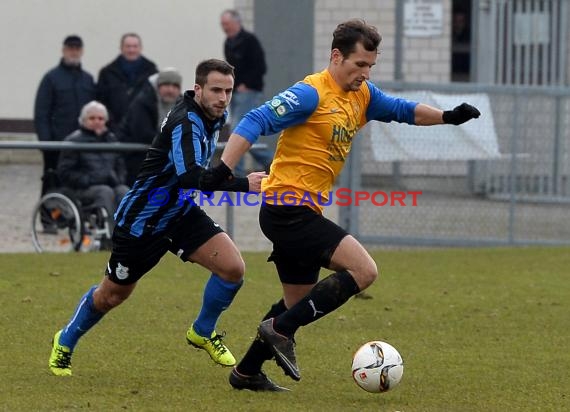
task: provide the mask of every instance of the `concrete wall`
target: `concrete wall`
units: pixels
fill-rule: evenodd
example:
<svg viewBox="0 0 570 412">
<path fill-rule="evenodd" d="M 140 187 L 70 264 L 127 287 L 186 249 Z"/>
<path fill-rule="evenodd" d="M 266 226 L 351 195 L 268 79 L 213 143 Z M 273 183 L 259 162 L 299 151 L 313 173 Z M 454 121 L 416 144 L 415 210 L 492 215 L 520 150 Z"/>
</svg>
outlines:
<svg viewBox="0 0 570 412">
<path fill-rule="evenodd" d="M 133 30 L 142 36 L 145 55 L 155 61 L 160 67 L 175 66 L 183 73 L 185 87 L 192 87 L 194 67 L 200 60 L 211 57 L 222 57 L 224 35 L 219 26 L 219 15 L 224 9 L 234 7 L 241 12 L 245 28 L 255 31 L 255 0 L 96 0 L 1 0 L 0 5 L 0 85 L 4 98 L 0 100 L 0 119 L 31 119 L 33 115 L 33 103 L 37 87 L 44 73 L 58 63 L 61 53 L 61 42 L 66 35 L 77 32 L 85 41 L 84 68 L 96 77 L 99 70 L 118 55 L 120 35 Z M 332 33 L 338 23 L 349 18 L 362 18 L 377 27 L 383 36 L 382 51 L 372 75 L 372 81 L 390 80 L 394 78 L 394 59 L 396 23 L 395 16 L 396 0 L 314 0 L 314 30 L 312 71 L 322 70 L 328 63 Z M 444 0 L 444 32 L 442 36 L 424 39 L 404 38 L 403 72 L 405 81 L 448 82 L 450 77 L 450 0 Z M 264 18 L 279 24 L 287 24 L 278 17 L 269 15 Z"/>
</svg>

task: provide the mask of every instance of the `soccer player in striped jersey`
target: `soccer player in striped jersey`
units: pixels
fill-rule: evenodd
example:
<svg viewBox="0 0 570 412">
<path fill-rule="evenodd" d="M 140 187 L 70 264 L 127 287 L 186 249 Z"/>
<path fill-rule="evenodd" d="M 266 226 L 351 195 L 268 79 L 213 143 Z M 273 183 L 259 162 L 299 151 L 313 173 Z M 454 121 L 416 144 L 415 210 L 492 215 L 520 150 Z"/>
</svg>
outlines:
<svg viewBox="0 0 570 412">
<path fill-rule="evenodd" d="M 197 67 L 194 90 L 185 92 L 164 119 L 159 134 L 155 137 L 133 187 L 124 197 L 115 214 L 116 225 L 112 236 L 113 248 L 104 277 L 100 284 L 92 287 L 82 298 L 67 325 L 55 334 L 49 364 L 52 373 L 59 376 L 71 376 L 71 357 L 79 338 L 99 322 L 105 314 L 128 298 L 141 277 L 153 268 L 169 250 L 185 262 L 198 263 L 212 272 L 204 290 L 202 307 L 197 317 L 191 324 L 186 334 L 187 343 L 206 351 L 215 362 L 224 366 L 234 366 L 235 359 L 215 329 L 218 318 L 231 303 L 242 284 L 245 266 L 238 249 L 229 237 L 193 200 L 202 191 L 211 192 L 215 190 L 259 192 L 265 173 L 257 172 L 242 178 L 235 178 L 229 173 L 220 178 L 218 174 L 205 173 L 214 153 L 219 132 L 225 122 L 234 84 L 234 68 L 223 60 L 212 59 L 201 62 Z"/>
</svg>

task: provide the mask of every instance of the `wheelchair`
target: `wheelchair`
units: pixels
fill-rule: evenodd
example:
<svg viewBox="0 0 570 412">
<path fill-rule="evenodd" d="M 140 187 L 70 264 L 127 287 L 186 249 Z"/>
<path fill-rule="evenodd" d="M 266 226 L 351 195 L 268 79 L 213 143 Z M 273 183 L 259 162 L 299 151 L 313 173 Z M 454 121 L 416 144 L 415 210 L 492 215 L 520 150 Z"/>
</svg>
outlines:
<svg viewBox="0 0 570 412">
<path fill-rule="evenodd" d="M 111 234 L 108 219 L 108 214 L 105 208 L 81 203 L 69 190 L 59 189 L 44 195 L 34 207 L 32 219 L 31 232 L 34 249 L 39 253 L 46 252 L 84 252 L 97 251 L 110 244 Z"/>
</svg>

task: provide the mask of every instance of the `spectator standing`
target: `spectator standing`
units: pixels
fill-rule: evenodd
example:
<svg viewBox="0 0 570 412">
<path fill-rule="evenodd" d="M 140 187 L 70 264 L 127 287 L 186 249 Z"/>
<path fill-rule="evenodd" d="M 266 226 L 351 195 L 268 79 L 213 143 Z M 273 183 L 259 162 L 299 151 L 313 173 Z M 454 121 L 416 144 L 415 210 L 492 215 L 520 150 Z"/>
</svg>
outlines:
<svg viewBox="0 0 570 412">
<path fill-rule="evenodd" d="M 97 84 L 97 100 L 106 106 L 109 112 L 109 127 L 114 133 L 119 125 L 129 106 L 140 90 L 146 84 L 148 77 L 158 71 L 155 63 L 151 61 L 142 55 L 142 41 L 139 35 L 135 33 L 126 33 L 121 37 L 120 46 L 120 55 L 109 64 L 101 69 Z"/>
<path fill-rule="evenodd" d="M 60 141 L 79 127 L 78 120 L 82 106 L 95 98 L 96 89 L 93 76 L 82 69 L 81 60 L 83 53 L 83 41 L 78 35 L 70 35 L 63 40 L 62 57 L 59 64 L 44 75 L 37 91 L 34 110 L 34 122 L 37 135 L 40 141 Z M 59 155 L 59 151 L 42 151 L 44 163 L 42 182 L 42 196 L 57 185 L 55 174 Z"/>
<path fill-rule="evenodd" d="M 248 111 L 262 104 L 263 100 L 263 77 L 267 70 L 264 51 L 258 38 L 252 33 L 243 29 L 239 12 L 230 9 L 223 12 L 221 16 L 221 26 L 227 37 L 224 43 L 224 53 L 226 61 L 233 66 L 236 74 L 234 93 L 230 106 L 231 125 L 232 130 Z M 253 158 L 262 166 L 264 170 L 268 171 L 273 158 L 273 152 L 268 149 L 256 149 L 249 152 Z M 235 169 L 236 176 L 243 176 L 245 172 L 242 158 Z"/>
<path fill-rule="evenodd" d="M 124 184 L 126 173 L 124 162 L 120 154 L 115 152 L 91 151 L 66 151 L 61 154 L 57 168 L 57 172 L 60 183 L 65 187 L 74 191 L 74 195 L 83 203 L 106 208 L 109 227 L 112 232 L 114 225 L 113 215 L 122 198 L 130 188 Z M 91 101 L 82 108 L 79 118 L 80 128 L 66 137 L 65 142 L 86 143 L 112 143 L 118 141 L 114 134 L 107 129 L 108 112 L 104 105 L 96 101 Z"/>
<path fill-rule="evenodd" d="M 175 68 L 167 68 L 151 76 L 131 104 L 119 127 L 118 136 L 120 141 L 132 143 L 140 143 L 150 145 L 155 135 L 159 132 L 162 121 L 181 95 L 182 77 Z M 133 185 L 139 170 L 146 156 L 146 152 L 126 152 L 124 156 L 127 172 L 127 177 L 126 181 L 129 186 Z"/>
</svg>

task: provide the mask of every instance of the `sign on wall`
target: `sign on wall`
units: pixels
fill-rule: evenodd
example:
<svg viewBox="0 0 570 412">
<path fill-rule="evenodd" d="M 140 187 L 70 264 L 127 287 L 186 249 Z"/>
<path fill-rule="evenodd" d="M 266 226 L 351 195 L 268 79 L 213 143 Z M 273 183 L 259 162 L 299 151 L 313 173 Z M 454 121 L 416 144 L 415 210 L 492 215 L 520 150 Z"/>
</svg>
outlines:
<svg viewBox="0 0 570 412">
<path fill-rule="evenodd" d="M 404 7 L 404 35 L 407 37 L 430 37 L 441 36 L 443 33 L 443 0 L 405 0 Z"/>
</svg>

